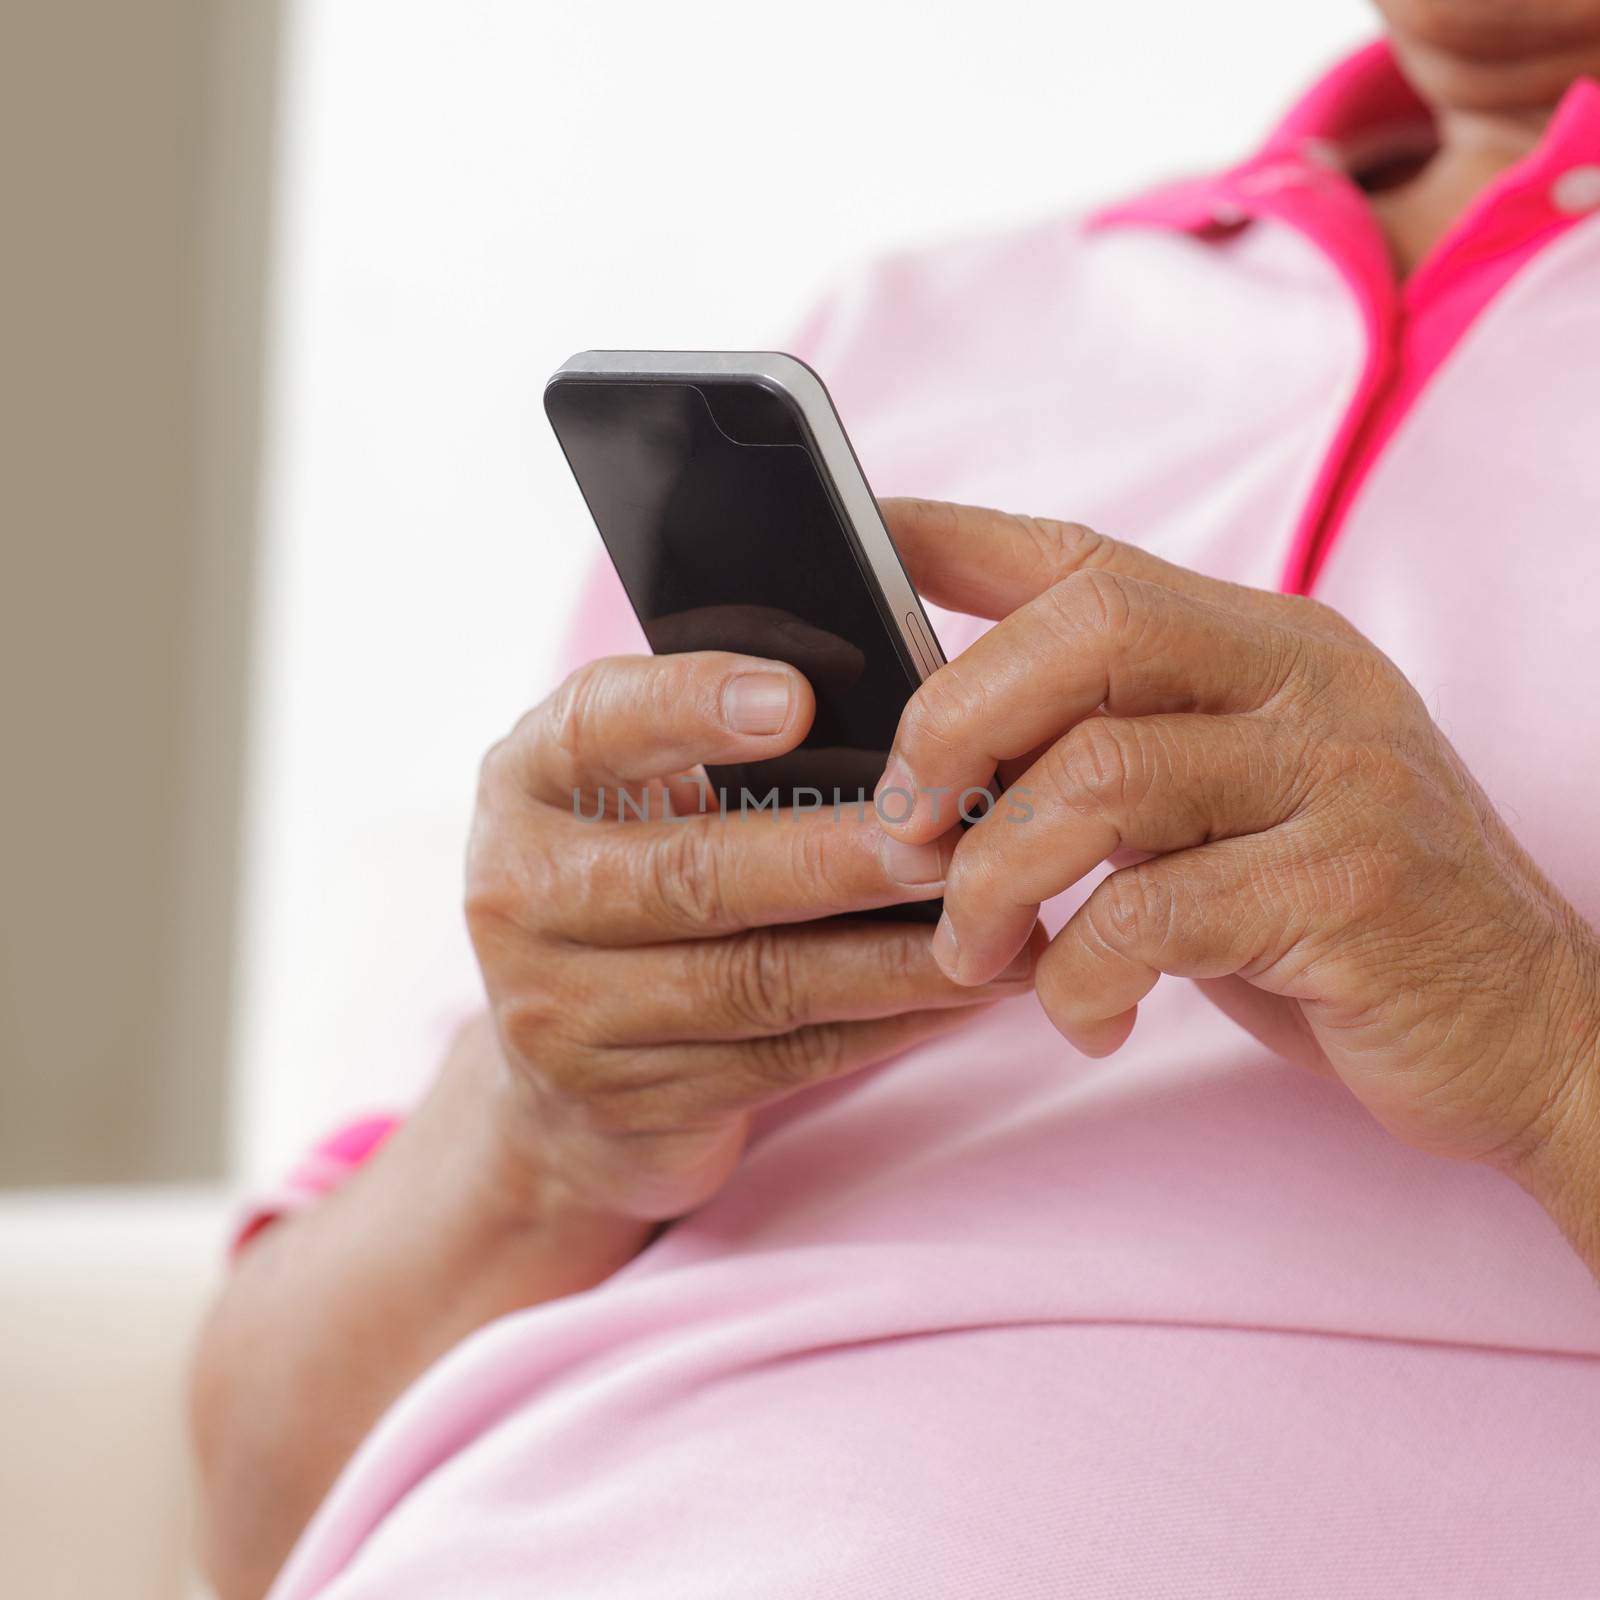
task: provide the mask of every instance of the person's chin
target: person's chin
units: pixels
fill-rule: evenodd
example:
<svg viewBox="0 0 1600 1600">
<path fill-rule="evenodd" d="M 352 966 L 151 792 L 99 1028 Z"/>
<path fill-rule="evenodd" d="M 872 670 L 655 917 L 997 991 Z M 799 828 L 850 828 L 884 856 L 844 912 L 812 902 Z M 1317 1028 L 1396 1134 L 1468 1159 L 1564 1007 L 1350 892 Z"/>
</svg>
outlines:
<svg viewBox="0 0 1600 1600">
<path fill-rule="evenodd" d="M 1569 0 L 1539 24 L 1518 15 L 1517 0 L 1470 0 L 1459 6 L 1440 0 L 1383 0 L 1382 8 L 1390 21 L 1395 49 L 1402 68 L 1425 99 L 1436 107 L 1469 112 L 1507 114 L 1548 112 L 1578 77 L 1600 75 L 1600 0 Z"/>
<path fill-rule="evenodd" d="M 1568 59 L 1587 54 L 1592 60 L 1600 59 L 1600 0 L 1377 0 L 1378 8 L 1400 40 L 1483 67 L 1513 68 L 1541 58 Z"/>
</svg>

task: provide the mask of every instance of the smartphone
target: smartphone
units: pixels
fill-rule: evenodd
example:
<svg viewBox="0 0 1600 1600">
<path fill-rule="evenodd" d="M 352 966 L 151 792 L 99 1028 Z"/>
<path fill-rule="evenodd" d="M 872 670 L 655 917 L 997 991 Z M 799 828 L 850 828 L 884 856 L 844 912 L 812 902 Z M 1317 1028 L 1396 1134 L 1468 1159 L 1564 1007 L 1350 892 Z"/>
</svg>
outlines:
<svg viewBox="0 0 1600 1600">
<path fill-rule="evenodd" d="M 870 806 L 905 702 L 945 659 L 824 385 L 803 361 L 778 352 L 591 352 L 576 355 L 551 377 L 544 394 L 546 413 L 653 651 L 724 650 L 788 661 L 808 677 L 816 696 L 816 717 L 804 743 L 791 753 L 761 762 L 709 768 L 708 778 L 719 806 Z M 936 903 L 894 909 L 918 920 L 939 914 Z"/>
</svg>

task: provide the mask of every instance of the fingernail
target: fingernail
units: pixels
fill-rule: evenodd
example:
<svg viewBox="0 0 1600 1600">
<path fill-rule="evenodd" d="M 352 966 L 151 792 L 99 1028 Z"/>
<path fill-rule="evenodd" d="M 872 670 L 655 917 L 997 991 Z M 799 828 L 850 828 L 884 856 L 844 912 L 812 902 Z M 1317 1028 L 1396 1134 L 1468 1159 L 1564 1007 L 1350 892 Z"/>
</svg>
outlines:
<svg viewBox="0 0 1600 1600">
<path fill-rule="evenodd" d="M 908 820 L 915 806 L 915 785 L 908 770 L 900 757 L 895 757 L 889 763 L 875 791 L 875 804 L 880 820 L 893 824 L 899 824 Z"/>
<path fill-rule="evenodd" d="M 947 911 L 941 916 L 931 943 L 931 952 L 936 962 L 947 977 L 958 982 L 958 965 L 959 955 L 957 939 Z"/>
<path fill-rule="evenodd" d="M 745 674 L 734 678 L 726 685 L 723 696 L 723 712 L 728 725 L 736 732 L 753 735 L 770 735 L 778 733 L 787 723 L 792 706 L 793 694 L 791 679 L 785 674 L 764 672 Z"/>
<path fill-rule="evenodd" d="M 893 881 L 906 887 L 932 887 L 942 884 L 946 870 L 940 843 L 911 844 L 883 834 L 880 843 L 880 854 L 886 874 Z"/>
</svg>

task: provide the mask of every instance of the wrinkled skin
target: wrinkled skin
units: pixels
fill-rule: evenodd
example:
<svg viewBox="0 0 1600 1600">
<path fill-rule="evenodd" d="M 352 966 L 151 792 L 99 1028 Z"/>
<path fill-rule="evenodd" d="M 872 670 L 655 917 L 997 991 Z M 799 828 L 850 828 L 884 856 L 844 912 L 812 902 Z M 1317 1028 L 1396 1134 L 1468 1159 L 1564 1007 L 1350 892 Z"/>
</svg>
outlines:
<svg viewBox="0 0 1600 1600">
<path fill-rule="evenodd" d="M 1149 853 L 1100 882 L 1037 963 L 1034 983 L 1043 1006 L 1065 1037 L 1095 1056 L 1117 1049 L 1133 1028 L 1137 1004 L 1164 972 L 1197 979 L 1219 1005 L 1284 1057 L 1341 1079 L 1389 1129 L 1416 1146 L 1462 1159 L 1510 1164 L 1539 1143 L 1590 1067 L 1600 1018 L 1600 958 L 1593 935 L 1519 847 L 1395 665 L 1340 617 L 1316 601 L 1218 583 L 1077 526 L 932 503 L 901 502 L 890 506 L 898 541 L 934 599 L 1003 621 L 924 684 L 904 714 L 884 785 L 931 792 L 892 832 L 909 843 L 941 837 L 930 794 L 984 783 L 998 767 L 1033 813 L 1021 823 L 999 807 L 961 837 L 951 864 L 934 954 L 960 982 L 983 983 L 1028 941 L 1039 905 L 1121 852 Z"/>
<path fill-rule="evenodd" d="M 974 1003 L 1026 990 L 1032 961 L 1023 940 L 976 991 L 947 979 L 932 959 L 926 925 L 801 920 L 937 896 L 955 841 L 905 842 L 884 836 L 870 813 L 701 815 L 702 790 L 683 774 L 706 763 L 754 760 L 793 748 L 809 727 L 815 703 L 805 678 L 783 664 L 714 652 L 601 660 L 580 670 L 485 760 L 468 867 L 467 912 L 506 1068 L 524 1112 L 531 1160 L 589 1205 L 644 1219 L 679 1216 L 714 1192 L 737 1161 L 751 1110 L 798 1088 L 857 1069 L 958 1024 Z M 740 693 L 754 684 L 758 695 L 741 710 Z"/>
</svg>

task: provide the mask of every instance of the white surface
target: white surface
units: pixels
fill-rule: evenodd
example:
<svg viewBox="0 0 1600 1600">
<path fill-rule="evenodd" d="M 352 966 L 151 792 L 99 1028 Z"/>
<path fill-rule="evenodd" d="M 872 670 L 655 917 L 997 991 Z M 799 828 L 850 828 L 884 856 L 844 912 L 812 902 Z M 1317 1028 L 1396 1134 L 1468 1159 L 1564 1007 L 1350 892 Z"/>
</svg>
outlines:
<svg viewBox="0 0 1600 1600">
<path fill-rule="evenodd" d="M 229 1203 L 212 1190 L 102 1190 L 74 1192 L 24 1191 L 0 1194 L 0 1542 L 0 1595 L 37 1600 L 116 1596 L 121 1600 L 171 1600 L 197 1592 L 193 1576 L 193 1504 L 183 1397 L 185 1369 L 201 1313 L 222 1268 Z"/>
<path fill-rule="evenodd" d="M 598 545 L 538 406 L 543 378 L 580 347 L 752 347 L 777 341 L 839 268 L 897 242 L 1059 209 L 1242 154 L 1314 71 L 1375 27 L 1362 0 L 1223 0 L 1204 6 L 1161 0 L 1138 6 L 815 0 L 802 8 L 644 0 L 300 0 L 290 5 L 262 567 L 260 571 L 234 1123 L 236 1159 L 252 1175 L 272 1169 L 327 1120 L 425 1072 L 441 996 L 470 974 L 457 911 L 459 860 L 480 751 L 543 691 L 574 584 Z"/>
</svg>

